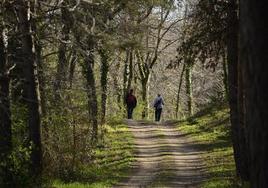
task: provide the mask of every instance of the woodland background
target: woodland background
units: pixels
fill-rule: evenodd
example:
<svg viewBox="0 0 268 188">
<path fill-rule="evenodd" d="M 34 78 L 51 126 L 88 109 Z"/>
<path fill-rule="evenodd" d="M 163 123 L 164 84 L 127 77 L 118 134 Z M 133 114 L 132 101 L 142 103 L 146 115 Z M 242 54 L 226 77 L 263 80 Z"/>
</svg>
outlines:
<svg viewBox="0 0 268 188">
<path fill-rule="evenodd" d="M 179 1 L 165 0 L 37 0 L 2 0 L 0 16 L 0 129 L 0 142 L 1 160 L 0 181 L 4 186 L 19 187 L 33 185 L 40 185 L 52 177 L 66 180 L 81 178 L 85 166 L 94 160 L 94 148 L 103 146 L 108 124 L 126 117 L 124 98 L 129 89 L 133 88 L 138 100 L 138 105 L 134 112 L 134 119 L 153 119 L 152 102 L 157 93 L 161 93 L 165 101 L 163 119 L 185 119 L 211 105 L 230 103 L 231 113 L 231 126 L 237 175 L 244 180 L 249 181 L 249 159 L 256 163 L 258 158 L 257 154 L 263 157 L 267 148 L 258 150 L 253 148 L 261 142 L 256 138 L 258 127 L 252 129 L 252 135 L 247 133 L 253 123 L 252 115 L 248 109 L 253 105 L 255 109 L 262 109 L 255 104 L 243 102 L 252 100 L 254 88 L 244 87 L 244 79 L 248 83 L 263 84 L 254 82 L 263 74 L 251 73 L 252 78 L 257 78 L 250 81 L 250 70 L 246 68 L 250 63 L 253 67 L 254 61 L 248 61 L 243 46 L 249 34 L 238 30 L 238 3 L 234 0 L 207 1 L 203 0 L 183 0 Z M 242 29 L 254 25 L 247 21 L 246 7 L 253 6 L 253 12 L 261 9 L 259 5 L 254 6 L 247 1 L 240 4 Z M 251 178 L 252 183 L 263 187 L 267 170 Z M 238 48 L 238 32 L 242 32 L 241 48 Z M 250 170 L 257 171 L 261 169 L 261 162 Z M 246 63 L 239 64 L 238 57 L 239 53 Z M 266 24 L 260 21 L 255 25 L 261 27 Z M 258 31 L 265 33 L 265 29 Z"/>
</svg>

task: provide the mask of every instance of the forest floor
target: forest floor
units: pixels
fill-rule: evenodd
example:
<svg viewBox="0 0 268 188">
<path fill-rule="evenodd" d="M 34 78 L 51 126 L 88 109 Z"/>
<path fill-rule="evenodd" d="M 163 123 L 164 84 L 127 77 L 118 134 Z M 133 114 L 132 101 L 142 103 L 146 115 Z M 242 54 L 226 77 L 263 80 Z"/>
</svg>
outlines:
<svg viewBox="0 0 268 188">
<path fill-rule="evenodd" d="M 203 164 L 200 151 L 195 147 L 195 143 L 187 138 L 185 134 L 179 132 L 176 126 L 177 122 L 164 122 L 161 124 L 151 123 L 153 122 L 127 120 L 127 123 L 131 132 L 133 133 L 134 139 L 134 146 L 136 162 L 132 165 L 130 174 L 125 180 L 115 185 L 114 187 L 137 187 L 141 188 L 154 187 L 165 187 L 188 188 L 198 187 L 198 185 L 206 179 L 206 171 Z"/>
<path fill-rule="evenodd" d="M 58 188 L 81 188 L 128 187 L 148 188 L 153 187 L 162 188 L 166 187 L 189 188 L 199 187 L 206 188 L 246 188 L 236 176 L 230 132 L 229 112 L 228 105 L 221 105 L 208 107 L 189 118 L 179 121 L 166 121 L 160 124 L 147 121 L 137 121 L 129 120 L 124 122 L 115 120 L 109 122 L 106 127 L 106 132 L 103 145 L 94 149 L 94 161 L 76 172 L 80 175 L 68 181 L 57 180 L 53 182 L 53 187 Z M 80 178 L 81 174 L 83 178 Z"/>
</svg>

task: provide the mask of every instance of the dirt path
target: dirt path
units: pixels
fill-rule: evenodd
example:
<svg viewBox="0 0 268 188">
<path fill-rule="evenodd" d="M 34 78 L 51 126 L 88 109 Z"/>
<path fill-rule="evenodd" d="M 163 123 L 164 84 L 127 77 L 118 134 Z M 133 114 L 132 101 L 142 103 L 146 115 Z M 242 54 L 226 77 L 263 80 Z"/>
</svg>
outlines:
<svg viewBox="0 0 268 188">
<path fill-rule="evenodd" d="M 198 151 L 194 149 L 193 143 L 188 140 L 184 135 L 179 133 L 175 126 L 170 123 L 166 123 L 159 125 L 152 123 L 148 123 L 140 121 L 128 121 L 129 128 L 133 133 L 135 140 L 136 157 L 137 162 L 133 166 L 131 176 L 124 181 L 113 187 L 124 187 L 128 188 L 133 187 L 143 188 L 152 187 L 158 187 L 195 188 L 204 180 L 204 171 L 201 159 Z"/>
</svg>

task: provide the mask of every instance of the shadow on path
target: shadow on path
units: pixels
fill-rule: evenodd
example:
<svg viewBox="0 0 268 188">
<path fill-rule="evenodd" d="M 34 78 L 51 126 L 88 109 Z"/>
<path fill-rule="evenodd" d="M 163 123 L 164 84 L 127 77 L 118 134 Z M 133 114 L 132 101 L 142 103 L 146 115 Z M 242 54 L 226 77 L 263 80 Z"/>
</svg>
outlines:
<svg viewBox="0 0 268 188">
<path fill-rule="evenodd" d="M 195 188 L 203 181 L 206 179 L 206 172 L 200 156 L 200 152 L 196 148 L 194 143 L 187 139 L 187 137 L 183 134 L 179 133 L 175 126 L 176 122 L 165 122 L 161 124 L 151 123 L 153 122 L 126 120 L 130 130 L 134 136 L 135 157 L 136 161 L 131 168 L 131 175 L 123 181 L 113 186 L 116 187 L 122 187 L 129 188 L 133 187 L 141 188 L 158 187 Z"/>
</svg>

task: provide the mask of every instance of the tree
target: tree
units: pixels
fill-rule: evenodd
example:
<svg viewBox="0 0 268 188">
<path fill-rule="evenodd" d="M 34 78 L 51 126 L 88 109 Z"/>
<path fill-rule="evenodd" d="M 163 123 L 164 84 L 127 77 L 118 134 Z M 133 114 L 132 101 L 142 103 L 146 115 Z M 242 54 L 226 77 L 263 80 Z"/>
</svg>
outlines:
<svg viewBox="0 0 268 188">
<path fill-rule="evenodd" d="M 23 1 L 17 0 L 16 2 L 18 17 L 19 24 L 18 25 L 20 34 L 22 35 L 21 42 L 22 40 L 23 64 L 23 74 L 25 81 L 24 85 L 25 85 L 26 98 L 25 101 L 27 102 L 28 110 L 28 117 L 29 137 L 30 145 L 32 146 L 31 157 L 31 164 L 30 166 L 31 174 L 35 181 L 38 181 L 38 178 L 40 178 L 42 170 L 42 158 L 41 137 L 40 126 L 41 128 L 40 114 L 41 116 L 40 105 L 40 100 L 39 85 L 37 73 L 37 63 L 35 47 L 35 38 L 33 34 L 33 28 L 35 28 L 34 24 L 35 24 L 33 16 L 36 12 L 35 11 L 36 2 L 32 2 L 31 0 Z"/>
<path fill-rule="evenodd" d="M 188 115 L 189 117 L 193 115 L 193 98 L 192 89 L 193 91 L 192 86 L 192 74 L 193 64 L 193 60 L 191 59 L 187 59 L 185 63 L 185 83 L 186 81 L 185 88 L 186 86 L 187 103 Z"/>
<path fill-rule="evenodd" d="M 92 36 L 89 35 L 87 38 L 87 53 L 85 57 L 84 58 L 84 74 L 87 81 L 87 88 L 88 102 L 89 120 L 91 121 L 92 129 L 92 137 L 93 143 L 96 143 L 98 139 L 98 106 L 96 90 L 96 86 L 94 72 L 94 66 L 95 62 L 94 57 L 94 47 L 95 43 L 92 37 Z"/>
<path fill-rule="evenodd" d="M 183 64 L 183 67 L 181 72 L 179 84 L 177 94 L 176 103 L 175 112 L 175 116 L 176 120 L 178 118 L 180 103 L 180 97 L 182 85 L 184 73 L 185 71 L 185 64 Z"/>
<path fill-rule="evenodd" d="M 230 112 L 231 128 L 235 160 L 236 164 L 237 174 L 244 180 L 248 180 L 249 176 L 247 150 L 246 151 L 247 146 L 246 145 L 244 131 L 242 123 L 243 121 L 240 117 L 242 118 L 243 108 L 239 108 L 239 100 L 238 85 L 239 79 L 238 75 L 239 71 L 238 66 L 238 24 L 237 5 L 236 0 L 230 0 L 229 3 L 228 18 L 229 30 L 228 28 L 227 53 L 228 68 L 229 84 L 229 98 Z"/>
<path fill-rule="evenodd" d="M 264 188 L 268 186 L 268 166 L 267 162 L 268 152 L 267 150 L 268 146 L 268 142 L 267 137 L 268 133 L 267 122 L 268 112 L 267 108 L 268 102 L 267 98 L 268 94 L 267 84 L 268 76 L 268 50 L 267 46 L 268 40 L 267 36 L 268 30 L 268 20 L 267 4 L 266 0 L 257 2 L 252 0 L 240 1 L 240 27 L 239 34 L 241 38 L 239 44 L 240 46 L 239 55 L 244 77 L 245 96 L 246 124 L 247 129 L 246 134 L 248 136 L 250 160 L 250 180 L 252 188 Z"/>
<path fill-rule="evenodd" d="M 1 9 L 0 16 L 0 35 L 1 33 L 0 40 L 0 161 L 2 162 L 0 166 L 0 174 L 2 181 L 7 184 L 2 186 L 11 186 L 12 180 L 12 175 L 9 169 L 10 169 L 8 159 L 11 153 L 12 149 L 12 141 L 11 122 L 10 99 L 10 69 L 8 59 L 8 32 L 6 20 L 6 13 L 7 15 L 6 6 L 6 1 L 2 1 L 0 5 Z M 2 184 L 0 181 L 0 186 Z"/>
<path fill-rule="evenodd" d="M 102 88 L 101 95 L 101 122 L 102 124 L 105 123 L 106 113 L 107 95 L 107 88 L 108 76 L 109 66 L 109 62 L 108 51 L 107 53 L 106 49 L 101 49 L 99 51 L 101 58 L 101 90 Z"/>
<path fill-rule="evenodd" d="M 151 14 L 151 10 L 149 11 L 147 20 L 145 20 L 147 23 L 147 28 L 149 24 L 155 24 L 155 29 L 146 28 L 148 29 L 144 34 L 143 32 L 139 43 L 143 46 L 142 49 L 137 49 L 136 55 L 137 59 L 138 71 L 139 75 L 138 77 L 140 81 L 142 89 L 142 101 L 144 105 L 142 114 L 142 118 L 148 117 L 149 102 L 150 82 L 151 74 L 153 69 L 157 63 L 158 58 L 164 50 L 177 40 L 170 40 L 164 39 L 169 32 L 181 19 L 171 20 L 168 19 L 170 15 L 173 5 L 170 1 L 164 6 L 160 8 L 160 9 L 157 15 Z"/>
<path fill-rule="evenodd" d="M 58 58 L 57 71 L 55 81 L 55 98 L 58 102 L 61 98 L 61 90 L 67 86 L 67 81 L 69 64 L 68 53 L 68 43 L 70 43 L 70 33 L 71 29 L 73 26 L 73 20 L 72 13 L 69 11 L 70 7 L 70 3 L 67 1 L 63 1 L 60 8 L 61 12 L 61 19 L 60 24 L 62 24 L 61 28 L 59 43 L 60 41 L 58 52 Z"/>
<path fill-rule="evenodd" d="M 246 138 L 244 134 L 243 115 L 244 111 L 243 104 L 243 88 L 239 83 L 242 79 L 239 72 L 241 72 L 238 62 L 238 25 L 237 4 L 236 0 L 222 1 L 213 1 L 199 0 L 195 5 L 195 6 L 189 15 L 190 15 L 189 21 L 185 28 L 187 34 L 186 39 L 183 44 L 179 48 L 179 52 L 193 56 L 207 67 L 215 70 L 216 65 L 222 62 L 223 72 L 223 81 L 225 88 L 225 92 L 229 92 L 227 95 L 229 99 L 231 125 L 234 153 L 236 163 L 237 175 L 247 181 L 249 176 L 247 152 L 248 154 Z M 226 65 L 226 52 L 227 54 L 227 59 L 228 65 Z M 190 112 L 190 105 L 187 106 Z M 242 88 L 239 92 L 238 88 Z M 189 89 L 186 88 L 190 94 Z M 228 75 L 227 72 L 227 67 L 228 69 Z M 228 83 L 228 88 L 226 87 Z"/>
</svg>

